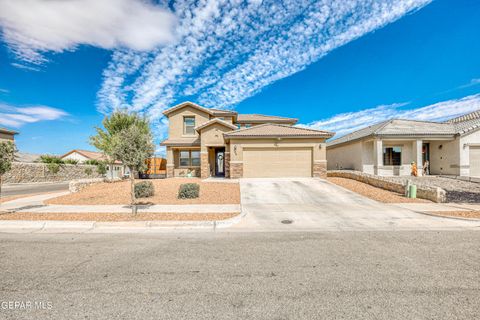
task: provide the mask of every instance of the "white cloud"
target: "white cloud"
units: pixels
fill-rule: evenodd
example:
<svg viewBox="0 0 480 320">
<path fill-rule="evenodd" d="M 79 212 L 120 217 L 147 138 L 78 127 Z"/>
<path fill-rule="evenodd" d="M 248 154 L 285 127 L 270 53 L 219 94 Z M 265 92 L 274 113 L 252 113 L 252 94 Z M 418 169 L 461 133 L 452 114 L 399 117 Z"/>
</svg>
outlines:
<svg viewBox="0 0 480 320">
<path fill-rule="evenodd" d="M 3 32 L 3 39 L 19 58 L 27 62 L 38 64 L 46 61 L 43 54 L 47 52 L 61 52 L 67 50 L 73 50 L 79 45 L 85 44 L 108 49 L 124 47 L 136 50 L 149 50 L 173 40 L 172 27 L 176 18 L 166 9 L 143 0 L 70 0 L 66 1 L 58 0 L 0 0 L 0 26 Z"/>
<path fill-rule="evenodd" d="M 403 1 L 385 0 L 271 0 L 246 2 L 222 0 L 202 0 L 195 2 L 184 0 L 173 3 L 173 9 L 179 20 L 176 30 L 176 41 L 142 56 L 128 50 L 117 51 L 104 74 L 104 81 L 99 94 L 99 110 L 106 113 L 120 106 L 147 113 L 155 122 L 162 117 L 161 112 L 182 96 L 194 96 L 194 100 L 207 106 L 228 108 L 253 95 L 269 84 L 302 70 L 311 63 L 316 61 L 332 50 L 400 18 L 406 14 L 427 5 L 431 0 L 407 0 Z"/>
<path fill-rule="evenodd" d="M 387 105 L 381 105 L 376 107 L 355 112 L 339 114 L 332 117 L 320 120 L 301 126 L 316 129 L 328 130 L 336 133 L 336 138 L 370 125 L 383 121 L 394 118 L 408 119 L 426 121 L 442 121 L 462 115 L 473 111 L 480 110 L 480 94 L 476 94 L 457 99 L 447 100 L 427 106 L 414 109 L 405 110 L 401 108 L 409 103 L 399 103 Z"/>
<path fill-rule="evenodd" d="M 6 104 L 0 104 L 0 125 L 17 128 L 27 123 L 33 123 L 41 121 L 56 120 L 60 119 L 68 115 L 68 113 L 60 109 L 44 106 L 18 107 Z"/>
</svg>

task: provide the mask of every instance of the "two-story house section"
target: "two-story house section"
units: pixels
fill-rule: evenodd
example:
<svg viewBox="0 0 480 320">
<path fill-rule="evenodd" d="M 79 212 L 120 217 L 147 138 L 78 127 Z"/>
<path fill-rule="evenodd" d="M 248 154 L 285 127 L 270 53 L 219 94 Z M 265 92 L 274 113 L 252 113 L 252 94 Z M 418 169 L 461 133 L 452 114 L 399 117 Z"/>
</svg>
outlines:
<svg viewBox="0 0 480 320">
<path fill-rule="evenodd" d="M 167 150 L 167 177 L 187 176 L 239 178 L 243 177 L 326 177 L 326 147 L 325 140 L 333 136 L 332 132 L 294 127 L 298 119 L 256 114 L 238 114 L 237 112 L 203 107 L 191 102 L 185 102 L 165 110 L 164 114 L 169 120 L 168 138 L 161 143 Z"/>
</svg>

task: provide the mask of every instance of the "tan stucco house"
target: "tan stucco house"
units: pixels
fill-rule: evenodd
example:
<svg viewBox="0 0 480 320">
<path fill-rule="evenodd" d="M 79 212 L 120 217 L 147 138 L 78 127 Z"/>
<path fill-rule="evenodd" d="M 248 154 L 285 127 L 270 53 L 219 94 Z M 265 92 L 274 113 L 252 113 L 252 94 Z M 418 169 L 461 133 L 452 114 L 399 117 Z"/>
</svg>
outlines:
<svg viewBox="0 0 480 320">
<path fill-rule="evenodd" d="M 394 119 L 386 121 L 364 128 L 331 141 L 327 143 L 328 170 L 343 169 L 350 169 L 378 175 L 411 175 L 411 162 L 417 163 L 419 176 L 423 173 L 424 165 L 429 163 L 429 169 L 425 172 L 434 175 L 448 175 L 480 177 L 480 172 L 480 110 L 443 122 L 435 122 Z"/>
<path fill-rule="evenodd" d="M 225 177 L 230 178 L 253 177 L 324 177 L 326 173 L 326 140 L 334 135 L 330 132 L 293 127 L 298 119 L 254 114 L 239 114 L 233 111 L 206 108 L 191 102 L 185 102 L 163 111 L 169 122 L 168 138 L 160 144 L 166 146 L 167 160 L 167 177 L 173 177 L 191 175 L 203 178 L 212 177 Z"/>
<path fill-rule="evenodd" d="M 15 140 L 14 136 L 19 133 L 18 132 L 4 128 L 0 128 L 0 142 L 3 141 L 8 141 L 15 142 Z"/>
</svg>

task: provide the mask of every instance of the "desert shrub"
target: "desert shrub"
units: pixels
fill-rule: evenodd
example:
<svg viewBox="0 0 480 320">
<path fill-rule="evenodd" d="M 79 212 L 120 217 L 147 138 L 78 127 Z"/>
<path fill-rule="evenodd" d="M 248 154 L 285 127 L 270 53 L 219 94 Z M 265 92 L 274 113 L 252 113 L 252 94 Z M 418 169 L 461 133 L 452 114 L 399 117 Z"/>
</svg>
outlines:
<svg viewBox="0 0 480 320">
<path fill-rule="evenodd" d="M 74 159 L 65 159 L 64 158 L 63 163 L 67 164 L 76 165 L 80 162 L 79 161 Z"/>
<path fill-rule="evenodd" d="M 92 175 L 93 171 L 92 168 L 86 167 L 88 168 L 85 168 L 84 172 L 88 175 Z"/>
<path fill-rule="evenodd" d="M 91 159 L 84 161 L 84 164 L 89 165 L 97 165 L 101 162 L 98 160 L 94 159 Z"/>
<path fill-rule="evenodd" d="M 38 158 L 39 162 L 48 164 L 52 163 L 57 164 L 64 164 L 64 160 L 56 156 L 48 155 L 42 155 L 39 159 Z"/>
<path fill-rule="evenodd" d="M 105 162 L 104 162 L 101 161 L 96 164 L 98 174 L 105 175 L 107 172 L 107 166 Z"/>
<path fill-rule="evenodd" d="M 56 174 L 58 173 L 60 169 L 60 165 L 59 163 L 51 162 L 46 164 L 49 171 L 50 172 L 54 174 Z"/>
<path fill-rule="evenodd" d="M 184 184 L 181 184 L 179 189 L 178 198 L 181 199 L 185 199 L 198 198 L 199 196 L 199 191 L 200 187 L 199 184 L 195 183 L 188 183 Z"/>
<path fill-rule="evenodd" d="M 142 182 L 136 183 L 134 187 L 135 195 L 136 198 L 143 198 L 150 197 L 154 195 L 154 186 L 152 182 L 150 181 L 144 181 Z"/>
</svg>

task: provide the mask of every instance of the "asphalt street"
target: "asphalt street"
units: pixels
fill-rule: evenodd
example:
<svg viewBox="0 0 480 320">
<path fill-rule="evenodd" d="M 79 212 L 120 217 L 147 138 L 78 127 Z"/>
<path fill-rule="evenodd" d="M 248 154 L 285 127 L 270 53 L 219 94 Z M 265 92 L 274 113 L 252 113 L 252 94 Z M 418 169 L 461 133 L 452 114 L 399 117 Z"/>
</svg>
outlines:
<svg viewBox="0 0 480 320">
<path fill-rule="evenodd" d="M 2 186 L 2 196 L 12 196 L 17 195 L 32 194 L 48 192 L 68 191 L 68 187 L 69 183 L 67 182 L 59 182 L 57 183 L 43 183 L 21 184 L 16 184 L 6 185 Z"/>
<path fill-rule="evenodd" d="M 0 254 L 2 273 L 0 284 L 0 319 L 390 319 L 480 319 L 480 231 L 398 231 L 356 232 L 344 231 L 339 232 L 281 233 L 184 233 L 157 235 L 105 234 L 0 234 Z"/>
</svg>

